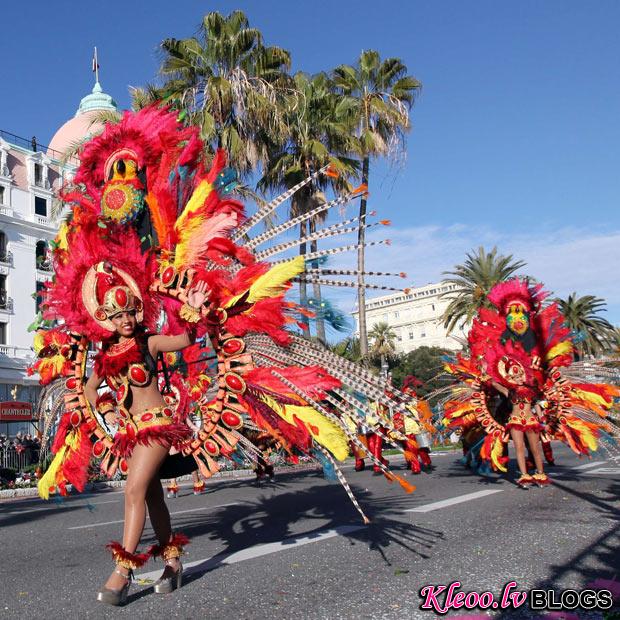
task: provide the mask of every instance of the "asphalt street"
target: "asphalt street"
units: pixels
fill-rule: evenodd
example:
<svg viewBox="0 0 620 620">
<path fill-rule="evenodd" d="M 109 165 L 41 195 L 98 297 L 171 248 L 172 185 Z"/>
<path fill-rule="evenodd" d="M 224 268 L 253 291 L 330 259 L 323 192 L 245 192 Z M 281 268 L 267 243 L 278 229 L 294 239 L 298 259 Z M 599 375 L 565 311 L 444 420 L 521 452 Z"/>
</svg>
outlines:
<svg viewBox="0 0 620 620">
<path fill-rule="evenodd" d="M 344 471 L 372 523 L 365 527 L 338 483 L 323 479 L 321 472 L 279 475 L 275 482 L 258 487 L 246 479 L 211 483 L 207 494 L 195 497 L 186 486 L 177 499 L 167 500 L 175 527 L 193 539 L 184 558 L 186 573 L 184 588 L 169 595 L 155 595 L 149 585 L 161 571 L 161 564 L 151 562 L 138 572 L 140 583 L 132 585 L 127 607 L 113 609 L 96 602 L 96 593 L 113 568 L 104 544 L 122 535 L 123 491 L 111 490 L 54 501 L 12 500 L 0 503 L 2 562 L 0 568 L 0 618 L 9 618 L 306 618 L 311 619 L 432 618 L 435 612 L 420 610 L 422 586 L 462 582 L 462 591 L 490 591 L 498 596 L 505 583 L 515 581 L 519 588 L 583 589 L 590 582 L 620 575 L 619 493 L 620 465 L 605 459 L 579 460 L 564 447 L 556 447 L 556 466 L 548 471 L 555 482 L 549 488 L 521 490 L 508 478 L 485 479 L 462 468 L 456 452 L 436 455 L 434 472 L 406 478 L 418 487 L 412 495 L 368 471 L 356 473 L 348 466 Z M 511 618 L 541 616 L 521 609 L 496 613 L 496 617 Z M 147 520 L 144 546 L 155 542 Z M 405 473 L 402 461 L 395 459 L 395 471 Z"/>
</svg>

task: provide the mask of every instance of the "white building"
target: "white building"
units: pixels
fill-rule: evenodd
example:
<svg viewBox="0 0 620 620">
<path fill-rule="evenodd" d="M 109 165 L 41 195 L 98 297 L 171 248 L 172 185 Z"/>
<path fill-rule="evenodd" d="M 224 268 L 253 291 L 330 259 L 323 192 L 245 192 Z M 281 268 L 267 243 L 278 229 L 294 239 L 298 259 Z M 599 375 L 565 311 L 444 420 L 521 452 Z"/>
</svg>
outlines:
<svg viewBox="0 0 620 620">
<path fill-rule="evenodd" d="M 466 337 L 466 331 L 461 327 L 457 328 L 449 335 L 443 325 L 442 316 L 450 300 L 440 297 L 456 287 L 443 281 L 380 297 L 367 299 L 366 304 L 367 329 L 369 334 L 375 324 L 387 323 L 396 334 L 396 353 L 407 353 L 421 346 L 438 347 L 454 350 L 460 349 L 462 345 L 458 340 Z M 358 309 L 352 313 L 356 321 L 356 336 L 359 336 Z"/>
<path fill-rule="evenodd" d="M 26 370 L 33 360 L 32 343 L 33 334 L 27 330 L 35 318 L 40 301 L 36 294 L 53 275 L 49 258 L 49 242 L 55 238 L 60 218 L 53 218 L 54 193 L 73 173 L 76 167 L 70 164 L 60 165 L 62 154 L 72 143 L 82 139 L 94 130 L 90 123 L 97 110 L 116 110 L 116 104 L 97 83 L 91 94 L 83 98 L 75 116 L 64 124 L 55 134 L 49 147 L 38 146 L 35 139 L 25 139 L 0 130 L 0 432 L 14 435 L 17 430 L 31 431 L 29 422 L 21 419 L 27 417 L 28 405 L 34 409 L 40 390 L 36 377 L 28 377 Z"/>
</svg>

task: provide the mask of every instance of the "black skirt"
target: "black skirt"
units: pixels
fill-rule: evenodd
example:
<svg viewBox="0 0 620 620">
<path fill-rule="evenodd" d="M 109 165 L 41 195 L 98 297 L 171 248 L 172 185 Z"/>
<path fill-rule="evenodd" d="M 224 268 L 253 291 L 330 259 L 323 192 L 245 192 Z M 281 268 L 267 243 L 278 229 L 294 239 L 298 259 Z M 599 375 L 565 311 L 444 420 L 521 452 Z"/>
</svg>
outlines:
<svg viewBox="0 0 620 620">
<path fill-rule="evenodd" d="M 159 471 L 159 479 L 166 479 L 175 478 L 189 474 L 198 469 L 198 466 L 193 456 L 186 456 L 181 453 L 177 453 L 172 455 L 168 454 Z"/>
</svg>

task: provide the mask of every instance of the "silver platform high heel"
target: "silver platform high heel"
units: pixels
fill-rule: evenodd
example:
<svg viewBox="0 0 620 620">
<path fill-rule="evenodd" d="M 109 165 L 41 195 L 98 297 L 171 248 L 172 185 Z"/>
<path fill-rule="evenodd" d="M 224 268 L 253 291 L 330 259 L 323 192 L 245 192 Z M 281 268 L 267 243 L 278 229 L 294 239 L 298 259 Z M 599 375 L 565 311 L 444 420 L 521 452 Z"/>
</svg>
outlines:
<svg viewBox="0 0 620 620">
<path fill-rule="evenodd" d="M 189 539 L 183 533 L 177 533 L 172 535 L 168 543 L 162 547 L 157 547 L 153 554 L 162 557 L 166 566 L 173 567 L 175 564 L 174 560 L 178 561 L 178 570 L 169 577 L 161 578 L 154 584 L 154 592 L 158 594 L 167 594 L 181 587 L 182 583 L 183 567 L 180 558 L 183 554 L 183 547 L 189 543 Z"/>
<path fill-rule="evenodd" d="M 126 604 L 127 601 L 130 584 L 133 579 L 133 571 L 130 570 L 128 574 L 126 575 L 117 568 L 113 571 L 126 579 L 125 585 L 119 590 L 115 590 L 104 587 L 97 595 L 97 601 L 113 606 L 118 606 Z"/>
<path fill-rule="evenodd" d="M 106 604 L 114 606 L 124 605 L 127 601 L 130 584 L 133 579 L 134 572 L 133 571 L 142 567 L 150 557 L 150 553 L 132 553 L 125 550 L 120 542 L 116 541 L 112 541 L 106 547 L 111 551 L 113 559 L 116 564 L 116 568 L 114 572 L 126 579 L 125 585 L 119 590 L 115 590 L 104 587 L 97 595 L 97 600 Z M 119 569 L 123 568 L 127 571 L 127 575 Z"/>
<path fill-rule="evenodd" d="M 168 594 L 182 586 L 183 566 L 179 560 L 177 572 L 169 577 L 159 579 L 154 585 L 154 592 L 157 594 Z M 171 559 L 165 562 L 165 566 L 171 566 Z"/>
</svg>

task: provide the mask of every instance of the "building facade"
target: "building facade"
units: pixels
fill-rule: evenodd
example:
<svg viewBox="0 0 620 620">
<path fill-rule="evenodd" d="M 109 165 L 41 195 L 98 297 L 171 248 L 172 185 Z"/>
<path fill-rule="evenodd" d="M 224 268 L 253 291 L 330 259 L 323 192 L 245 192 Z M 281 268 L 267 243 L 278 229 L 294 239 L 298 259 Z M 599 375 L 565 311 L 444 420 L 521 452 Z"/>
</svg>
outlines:
<svg viewBox="0 0 620 620">
<path fill-rule="evenodd" d="M 450 301 L 442 296 L 456 287 L 443 281 L 380 297 L 366 299 L 366 312 L 368 332 L 378 323 L 387 323 L 396 335 L 395 347 L 397 353 L 407 353 L 422 346 L 440 347 L 456 351 L 462 347 L 462 339 L 466 337 L 467 331 L 464 326 L 459 326 L 449 335 L 443 325 L 442 315 Z M 359 336 L 358 310 L 355 310 L 352 314 L 356 322 L 356 336 Z"/>
<path fill-rule="evenodd" d="M 35 139 L 28 140 L 0 130 L 0 432 L 12 436 L 18 431 L 33 432 L 31 424 L 24 413 L 27 403 L 34 411 L 40 393 L 37 378 L 28 376 L 27 368 L 33 362 L 32 333 L 27 330 L 38 312 L 41 299 L 38 294 L 53 274 L 50 258 L 50 242 L 55 238 L 62 216 L 54 202 L 54 193 L 74 174 L 76 162 L 60 163 L 64 150 L 74 142 L 82 139 L 98 128 L 91 125 L 93 117 L 98 110 L 116 109 L 116 105 L 97 83 L 91 94 L 82 99 L 76 114 L 56 132 L 48 148 L 38 145 Z"/>
</svg>

